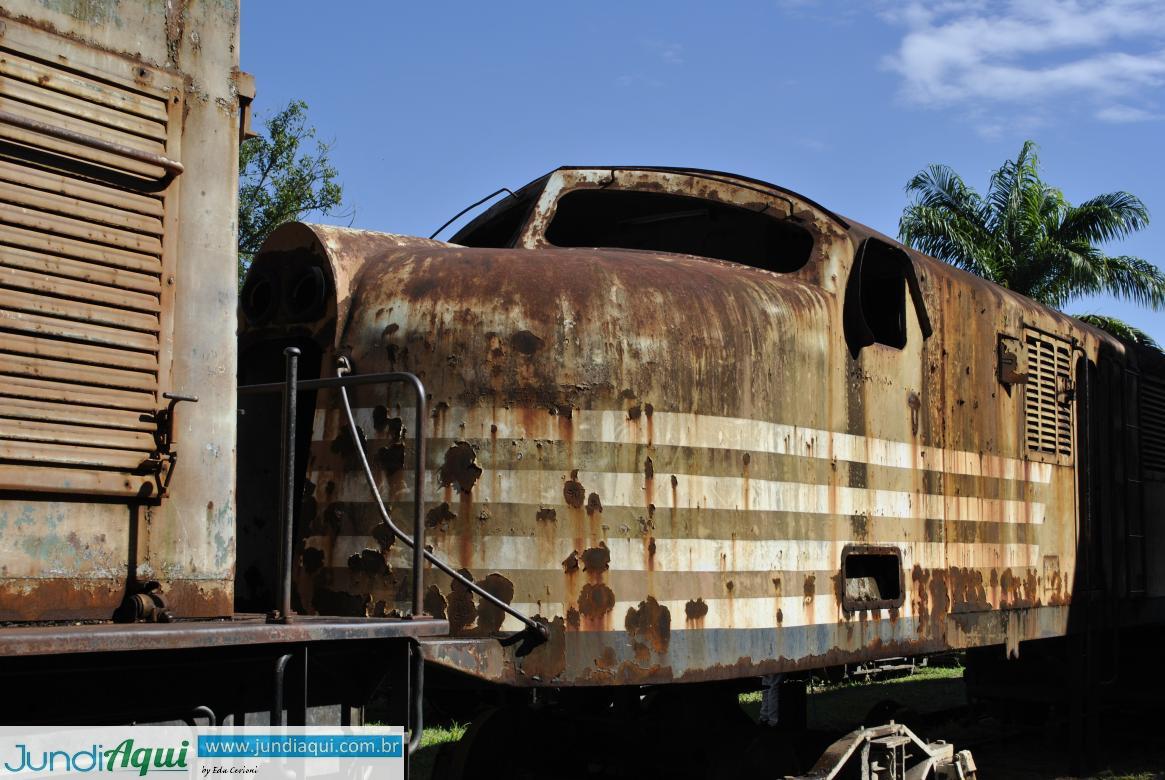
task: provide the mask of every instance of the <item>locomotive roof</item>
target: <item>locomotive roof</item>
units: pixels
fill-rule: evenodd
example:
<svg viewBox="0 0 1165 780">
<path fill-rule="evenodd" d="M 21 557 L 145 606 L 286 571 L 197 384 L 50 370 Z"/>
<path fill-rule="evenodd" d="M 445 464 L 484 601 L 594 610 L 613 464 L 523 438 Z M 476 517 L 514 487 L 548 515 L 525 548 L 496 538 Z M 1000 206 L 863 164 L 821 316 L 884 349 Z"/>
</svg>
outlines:
<svg viewBox="0 0 1165 780">
<path fill-rule="evenodd" d="M 625 165 L 577 165 L 558 167 L 513 191 L 499 190 L 512 196 L 497 202 L 462 227 L 449 241 L 456 244 L 480 226 L 511 207 L 513 198 L 536 200 L 538 194 L 543 192 L 556 174 L 575 171 L 598 172 L 658 173 L 662 176 L 691 176 L 744 189 L 796 200 L 836 223 L 841 230 L 849 233 L 856 243 L 868 238 L 873 238 L 898 248 L 914 259 L 944 274 L 956 276 L 962 284 L 990 289 L 996 294 L 1014 298 L 1025 306 L 1035 307 L 1055 316 L 1063 317 L 1067 316 L 973 274 L 922 253 L 873 228 L 840 215 L 817 202 L 797 192 L 760 179 L 717 170 L 675 166 Z M 1084 322 L 1073 320 L 1073 326 L 1091 332 L 1100 339 L 1115 343 L 1120 341 Z"/>
<path fill-rule="evenodd" d="M 514 190 L 502 189 L 495 193 L 508 192 L 513 196 L 522 197 L 542 190 L 553 175 L 564 171 L 657 172 L 662 174 L 685 175 L 711 179 L 753 190 L 766 191 L 776 195 L 792 197 L 818 211 L 838 224 L 843 230 L 852 231 L 863 237 L 873 236 L 899 246 L 912 254 L 920 254 L 875 229 L 845 217 L 800 193 L 764 180 L 719 170 L 677 166 L 623 165 L 562 165 Z M 509 199 L 505 199 L 494 204 L 471 220 L 448 240 L 453 243 L 460 243 L 459 239 L 468 234 L 476 227 L 507 207 Z"/>
</svg>

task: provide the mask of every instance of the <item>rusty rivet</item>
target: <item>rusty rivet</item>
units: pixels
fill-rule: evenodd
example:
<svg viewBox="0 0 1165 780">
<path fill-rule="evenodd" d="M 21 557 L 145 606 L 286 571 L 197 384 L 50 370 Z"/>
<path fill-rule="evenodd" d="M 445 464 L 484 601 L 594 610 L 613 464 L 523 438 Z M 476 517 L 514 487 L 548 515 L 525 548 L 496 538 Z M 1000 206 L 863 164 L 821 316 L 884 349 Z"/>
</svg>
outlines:
<svg viewBox="0 0 1165 780">
<path fill-rule="evenodd" d="M 175 282 L 174 276 L 172 275 L 168 275 L 167 280 L 167 284 L 172 286 Z"/>
</svg>

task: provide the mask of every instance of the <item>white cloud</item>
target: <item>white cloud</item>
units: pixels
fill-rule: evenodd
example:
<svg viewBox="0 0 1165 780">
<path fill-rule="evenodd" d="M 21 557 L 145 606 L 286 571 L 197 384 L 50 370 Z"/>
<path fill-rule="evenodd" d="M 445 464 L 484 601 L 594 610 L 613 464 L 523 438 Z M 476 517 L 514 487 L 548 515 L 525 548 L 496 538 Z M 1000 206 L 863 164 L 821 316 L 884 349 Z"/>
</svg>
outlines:
<svg viewBox="0 0 1165 780">
<path fill-rule="evenodd" d="M 1125 123 L 1160 120 L 1164 116 L 1138 107 L 1122 105 L 1113 105 L 1102 108 L 1096 112 L 1096 118 L 1110 123 Z"/>
<path fill-rule="evenodd" d="M 656 40 L 650 40 L 645 42 L 645 46 L 665 63 L 673 65 L 678 65 L 684 63 L 683 52 L 683 45 L 675 42 L 668 42 Z"/>
<path fill-rule="evenodd" d="M 1165 0 L 1109 0 L 939 0 L 889 8 L 881 15 L 892 23 L 907 29 L 895 53 L 886 58 L 885 65 L 901 77 L 903 98 L 920 106 L 973 108 L 1008 106 L 1029 109 L 1032 105 L 1066 97 L 1093 110 L 1096 116 L 1107 121 L 1136 121 L 1154 116 L 1149 106 L 1165 84 Z"/>
</svg>

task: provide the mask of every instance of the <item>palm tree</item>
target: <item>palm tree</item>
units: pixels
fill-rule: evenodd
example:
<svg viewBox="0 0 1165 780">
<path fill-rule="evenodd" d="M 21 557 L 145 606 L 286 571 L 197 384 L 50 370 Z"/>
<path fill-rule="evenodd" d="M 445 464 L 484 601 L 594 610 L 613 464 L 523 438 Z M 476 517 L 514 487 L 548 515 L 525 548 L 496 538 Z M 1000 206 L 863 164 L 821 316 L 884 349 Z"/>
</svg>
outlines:
<svg viewBox="0 0 1165 780">
<path fill-rule="evenodd" d="M 1062 192 L 1042 181 L 1034 142 L 1026 140 L 1017 158 L 1008 161 L 992 174 L 986 196 L 981 196 L 948 166 L 933 164 L 913 177 L 905 188 L 912 197 L 899 223 L 899 237 L 905 244 L 1052 307 L 1061 308 L 1075 296 L 1104 293 L 1156 309 L 1165 308 L 1165 275 L 1153 264 L 1139 257 L 1106 254 L 1099 245 L 1124 238 L 1149 224 L 1149 212 L 1138 198 L 1124 191 L 1103 194 L 1075 206 L 1065 199 Z M 1147 334 L 1113 317 L 1086 315 L 1080 318 L 1121 338 L 1157 346 Z"/>
</svg>

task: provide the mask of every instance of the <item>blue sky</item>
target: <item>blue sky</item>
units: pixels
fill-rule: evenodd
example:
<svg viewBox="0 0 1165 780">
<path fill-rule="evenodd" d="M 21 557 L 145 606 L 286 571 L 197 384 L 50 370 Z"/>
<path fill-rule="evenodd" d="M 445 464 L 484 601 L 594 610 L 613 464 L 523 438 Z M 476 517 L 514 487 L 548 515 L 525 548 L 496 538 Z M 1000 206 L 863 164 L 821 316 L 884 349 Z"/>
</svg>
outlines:
<svg viewBox="0 0 1165 780">
<path fill-rule="evenodd" d="M 909 177 L 930 162 L 946 162 L 982 191 L 990 171 L 1017 152 L 1026 137 L 1038 141 L 1046 178 L 1075 203 L 1102 192 L 1125 189 L 1145 200 L 1155 223 L 1109 252 L 1133 254 L 1165 264 L 1165 0 L 941 0 L 907 3 L 771 0 L 767 2 L 512 2 L 508 3 L 286 2 L 243 0 L 241 65 L 257 77 L 259 120 L 296 98 L 305 99 L 320 137 L 334 141 L 333 154 L 354 226 L 426 236 L 463 207 L 501 186 L 515 188 L 561 164 L 658 164 L 720 169 L 771 181 L 804 194 L 841 214 L 895 236 Z M 1123 317 L 1165 343 L 1165 314 L 1106 299 L 1087 299 L 1066 306 L 1071 313 L 1103 312 Z"/>
</svg>

